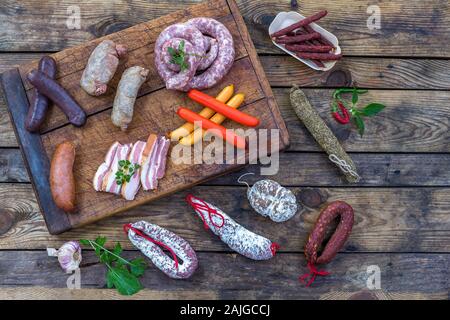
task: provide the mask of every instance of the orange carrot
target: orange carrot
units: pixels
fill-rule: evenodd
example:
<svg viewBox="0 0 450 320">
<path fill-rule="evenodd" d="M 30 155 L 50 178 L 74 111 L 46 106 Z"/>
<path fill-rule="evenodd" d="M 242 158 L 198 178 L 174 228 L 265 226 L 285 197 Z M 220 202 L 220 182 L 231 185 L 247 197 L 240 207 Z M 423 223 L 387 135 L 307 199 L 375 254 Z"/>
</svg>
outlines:
<svg viewBox="0 0 450 320">
<path fill-rule="evenodd" d="M 188 97 L 193 100 L 211 109 L 236 122 L 247 126 L 254 127 L 259 125 L 259 119 L 256 118 L 238 110 L 232 108 L 210 96 L 198 90 L 193 89 L 188 92 Z"/>
<path fill-rule="evenodd" d="M 201 122 L 202 129 L 207 130 L 213 130 L 212 133 L 227 141 L 228 143 L 232 144 L 238 148 L 242 149 L 246 149 L 246 143 L 245 139 L 235 134 L 230 130 L 228 130 L 224 127 L 209 120 L 186 108 L 180 107 L 177 111 L 178 115 L 185 120 L 192 123 L 197 122 Z"/>
</svg>

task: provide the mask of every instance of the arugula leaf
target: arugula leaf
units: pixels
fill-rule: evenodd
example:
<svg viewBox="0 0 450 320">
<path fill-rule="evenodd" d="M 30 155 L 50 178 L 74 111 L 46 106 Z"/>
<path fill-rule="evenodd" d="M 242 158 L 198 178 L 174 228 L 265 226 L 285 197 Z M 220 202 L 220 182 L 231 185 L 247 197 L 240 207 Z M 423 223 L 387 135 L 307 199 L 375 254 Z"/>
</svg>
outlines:
<svg viewBox="0 0 450 320">
<path fill-rule="evenodd" d="M 361 137 L 363 136 L 365 129 L 365 125 L 363 120 L 361 116 L 357 114 L 354 114 L 352 118 L 356 126 Z"/>
<path fill-rule="evenodd" d="M 132 274 L 138 277 L 143 275 L 145 270 L 147 266 L 146 262 L 141 258 L 137 258 L 131 261 L 130 270 Z"/>
<path fill-rule="evenodd" d="M 354 105 L 358 102 L 359 96 L 358 98 L 358 93 L 356 87 L 354 90 L 353 88 L 352 97 L 352 104 Z"/>
<path fill-rule="evenodd" d="M 107 278 L 110 283 L 117 289 L 120 294 L 125 295 L 132 295 L 138 292 L 143 288 L 137 277 L 129 272 L 127 268 L 119 267 L 110 267 L 107 274 Z"/>
<path fill-rule="evenodd" d="M 112 252 L 104 247 L 106 241 L 106 237 L 98 237 L 93 241 L 84 239 L 80 240 L 81 244 L 89 246 L 95 249 L 96 254 L 99 258 L 100 262 L 105 264 L 108 270 L 106 274 L 106 285 L 109 289 L 115 287 L 118 291 L 120 293 L 124 295 L 131 295 L 138 292 L 143 288 L 138 278 L 142 276 L 147 266 L 143 258 L 137 258 L 131 261 L 131 262 L 120 256 L 123 250 L 119 242 L 116 243 Z"/>
<path fill-rule="evenodd" d="M 361 110 L 361 113 L 365 116 L 369 116 L 367 117 L 373 116 L 377 114 L 382 111 L 385 107 L 383 104 L 377 103 L 371 103 L 369 104 Z"/>
</svg>

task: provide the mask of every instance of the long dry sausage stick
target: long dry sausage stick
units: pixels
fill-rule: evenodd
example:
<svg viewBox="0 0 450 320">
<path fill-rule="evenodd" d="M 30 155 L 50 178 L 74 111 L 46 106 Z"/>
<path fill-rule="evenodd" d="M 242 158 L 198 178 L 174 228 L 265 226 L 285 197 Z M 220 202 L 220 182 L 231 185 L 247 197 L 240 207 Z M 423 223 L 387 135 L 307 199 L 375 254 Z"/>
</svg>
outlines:
<svg viewBox="0 0 450 320">
<path fill-rule="evenodd" d="M 320 33 L 316 32 L 314 33 L 306 34 L 304 35 L 288 36 L 277 38 L 274 41 L 279 44 L 285 44 L 298 43 L 316 39 L 318 39 L 321 37 Z"/>
<path fill-rule="evenodd" d="M 356 167 L 349 155 L 345 151 L 333 133 L 309 102 L 303 91 L 296 86 L 294 86 L 291 90 L 290 96 L 291 104 L 297 116 L 304 124 L 308 130 L 324 151 L 329 155 L 329 159 L 338 166 L 338 167 L 344 174 L 348 182 L 354 183 L 360 180 L 360 177 L 357 172 Z"/>
<path fill-rule="evenodd" d="M 64 88 L 59 85 L 56 81 L 50 78 L 43 73 L 37 70 L 33 70 L 26 76 L 32 85 L 56 104 L 63 112 L 71 123 L 76 126 L 81 126 L 85 124 L 86 120 L 86 113 L 78 104 L 68 93 Z"/>
<path fill-rule="evenodd" d="M 294 54 L 300 58 L 307 59 L 321 60 L 322 61 L 339 60 L 342 56 L 342 54 L 327 53 L 307 52 L 298 52 L 298 51 Z"/>
<path fill-rule="evenodd" d="M 327 11 L 323 10 L 298 22 L 291 25 L 276 32 L 272 34 L 271 33 L 271 37 L 278 37 L 286 34 L 294 30 L 307 25 L 311 23 L 319 20 L 326 15 L 327 15 Z"/>
</svg>

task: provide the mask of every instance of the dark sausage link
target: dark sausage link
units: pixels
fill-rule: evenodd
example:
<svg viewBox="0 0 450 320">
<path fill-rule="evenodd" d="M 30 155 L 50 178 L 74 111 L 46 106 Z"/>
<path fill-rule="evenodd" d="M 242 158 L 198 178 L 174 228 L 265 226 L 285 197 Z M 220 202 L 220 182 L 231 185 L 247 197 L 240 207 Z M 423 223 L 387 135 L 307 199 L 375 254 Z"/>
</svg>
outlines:
<svg viewBox="0 0 450 320">
<path fill-rule="evenodd" d="M 38 131 L 43 122 L 44 122 L 47 111 L 49 105 L 49 101 L 47 97 L 41 93 L 35 88 L 33 93 L 33 97 L 30 106 L 25 123 L 25 126 L 28 131 L 33 132 Z M 54 79 L 56 75 L 56 61 L 49 56 L 44 56 L 39 62 L 38 70 L 46 75 L 51 78 Z"/>
<path fill-rule="evenodd" d="M 343 246 L 348 238 L 353 226 L 354 218 L 353 208 L 345 202 L 341 201 L 334 201 L 327 206 L 321 213 L 316 223 L 312 232 L 310 233 L 308 241 L 305 248 L 305 254 L 308 262 L 312 264 L 324 264 L 331 261 Z M 318 258 L 318 250 L 324 239 L 327 228 L 337 216 L 340 216 L 340 221 L 334 233 L 328 242 L 320 256 Z"/>
<path fill-rule="evenodd" d="M 85 124 L 86 120 L 86 113 L 78 104 L 69 94 L 64 88 L 60 86 L 57 82 L 41 72 L 36 70 L 32 70 L 27 77 L 30 82 L 34 87 L 51 100 L 59 107 L 68 118 L 71 123 L 76 126 L 81 126 Z"/>
</svg>

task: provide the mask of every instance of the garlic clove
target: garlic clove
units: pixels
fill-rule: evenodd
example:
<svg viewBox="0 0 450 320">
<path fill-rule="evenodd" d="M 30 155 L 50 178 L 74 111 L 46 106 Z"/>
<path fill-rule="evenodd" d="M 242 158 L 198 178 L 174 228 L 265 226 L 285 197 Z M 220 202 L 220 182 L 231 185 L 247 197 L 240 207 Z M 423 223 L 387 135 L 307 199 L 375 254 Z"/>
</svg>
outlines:
<svg viewBox="0 0 450 320">
<path fill-rule="evenodd" d="M 48 256 L 58 257 L 58 260 L 63 270 L 67 273 L 71 273 L 75 270 L 78 269 L 82 259 L 81 251 L 81 247 L 78 241 L 69 241 L 61 246 L 58 250 L 51 248 L 47 248 Z"/>
</svg>

